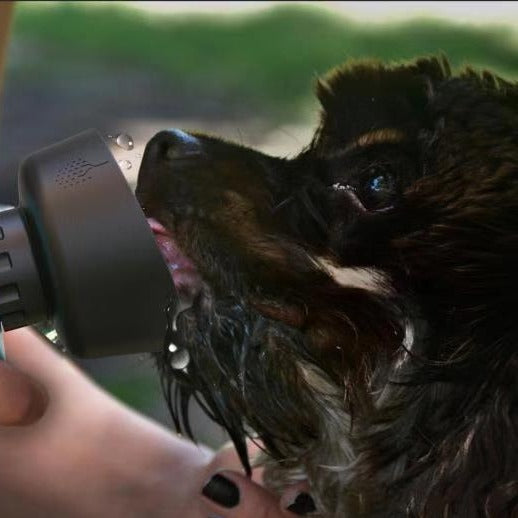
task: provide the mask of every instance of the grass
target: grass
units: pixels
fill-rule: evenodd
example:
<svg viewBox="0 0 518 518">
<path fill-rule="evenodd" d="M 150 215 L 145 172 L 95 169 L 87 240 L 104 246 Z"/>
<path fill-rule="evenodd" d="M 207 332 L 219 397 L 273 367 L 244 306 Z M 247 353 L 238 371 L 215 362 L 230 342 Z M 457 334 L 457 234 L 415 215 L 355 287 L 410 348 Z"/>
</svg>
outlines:
<svg viewBox="0 0 518 518">
<path fill-rule="evenodd" d="M 508 78 L 518 78 L 518 38 L 512 27 L 478 27 L 443 21 L 419 20 L 393 25 L 362 25 L 331 14 L 317 6 L 299 5 L 280 5 L 259 13 L 247 15 L 146 15 L 121 6 L 86 7 L 80 2 L 66 2 L 42 9 L 31 3 L 19 3 L 15 14 L 14 36 L 51 48 L 52 61 L 42 64 L 42 70 L 63 67 L 68 63 L 95 62 L 106 65 L 133 67 L 165 75 L 179 89 L 207 90 L 236 102 L 246 101 L 273 113 L 280 109 L 294 112 L 307 102 L 311 95 L 311 83 L 314 77 L 348 58 L 378 58 L 384 61 L 405 60 L 419 55 L 444 52 L 456 68 L 466 63 L 493 69 Z"/>
</svg>

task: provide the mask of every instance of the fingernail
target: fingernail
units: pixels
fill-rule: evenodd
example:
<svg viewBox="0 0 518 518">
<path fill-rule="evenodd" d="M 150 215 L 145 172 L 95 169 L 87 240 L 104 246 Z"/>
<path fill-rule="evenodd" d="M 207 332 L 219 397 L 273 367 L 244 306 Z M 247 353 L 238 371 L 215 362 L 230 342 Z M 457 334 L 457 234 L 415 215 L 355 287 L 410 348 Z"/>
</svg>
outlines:
<svg viewBox="0 0 518 518">
<path fill-rule="evenodd" d="M 213 501 L 222 506 L 228 508 L 232 508 L 238 505 L 240 498 L 239 489 L 232 481 L 220 474 L 215 474 L 202 489 L 202 494 Z"/>
<path fill-rule="evenodd" d="M 313 498 L 307 493 L 302 492 L 298 494 L 293 503 L 287 507 L 289 511 L 299 515 L 303 515 L 317 511 Z"/>
</svg>

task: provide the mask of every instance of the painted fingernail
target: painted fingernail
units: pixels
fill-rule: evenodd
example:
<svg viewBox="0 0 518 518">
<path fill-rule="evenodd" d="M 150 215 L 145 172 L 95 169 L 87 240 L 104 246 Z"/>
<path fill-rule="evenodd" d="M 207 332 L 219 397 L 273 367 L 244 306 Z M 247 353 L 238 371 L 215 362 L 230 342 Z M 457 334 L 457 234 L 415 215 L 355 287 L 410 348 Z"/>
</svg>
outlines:
<svg viewBox="0 0 518 518">
<path fill-rule="evenodd" d="M 215 474 L 202 489 L 202 494 L 209 499 L 222 506 L 228 508 L 232 508 L 238 505 L 240 498 L 239 489 L 232 481 L 220 474 Z"/>
<path fill-rule="evenodd" d="M 313 498 L 307 493 L 302 492 L 298 494 L 293 503 L 286 508 L 291 512 L 300 515 L 305 515 L 316 511 L 316 507 Z"/>
</svg>

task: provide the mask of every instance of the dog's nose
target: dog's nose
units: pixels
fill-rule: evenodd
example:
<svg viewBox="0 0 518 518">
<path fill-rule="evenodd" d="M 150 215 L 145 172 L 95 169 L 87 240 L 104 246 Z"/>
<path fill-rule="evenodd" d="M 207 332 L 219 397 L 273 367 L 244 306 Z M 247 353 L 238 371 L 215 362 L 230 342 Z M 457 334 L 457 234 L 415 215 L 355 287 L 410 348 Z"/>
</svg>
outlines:
<svg viewBox="0 0 518 518">
<path fill-rule="evenodd" d="M 171 159 L 180 158 L 185 158 L 200 155 L 202 150 L 199 139 L 180 129 L 173 128 L 166 131 L 172 136 L 171 146 L 167 152 L 167 157 Z"/>
<path fill-rule="evenodd" d="M 202 154 L 202 148 L 200 140 L 196 137 L 180 129 L 173 128 L 159 132 L 148 142 L 146 153 L 152 156 L 156 159 L 167 159 L 171 160 L 195 158 Z"/>
<path fill-rule="evenodd" d="M 163 130 L 154 135 L 147 143 L 142 160 L 137 181 L 136 193 L 138 197 L 143 198 L 146 192 L 152 192 L 160 182 L 161 178 L 169 178 L 173 170 L 177 180 L 182 178 L 186 175 L 178 174 L 182 171 L 189 170 L 191 166 L 196 166 L 205 156 L 201 140 L 197 137 L 179 129 L 173 129 Z"/>
</svg>

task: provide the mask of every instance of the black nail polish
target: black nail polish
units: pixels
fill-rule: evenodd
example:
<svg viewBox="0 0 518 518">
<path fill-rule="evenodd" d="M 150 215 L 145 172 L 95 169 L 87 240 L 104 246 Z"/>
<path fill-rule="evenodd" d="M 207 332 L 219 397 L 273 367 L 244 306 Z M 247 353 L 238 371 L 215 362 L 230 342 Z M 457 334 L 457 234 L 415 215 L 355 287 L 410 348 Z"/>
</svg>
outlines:
<svg viewBox="0 0 518 518">
<path fill-rule="evenodd" d="M 234 483 L 225 477 L 216 473 L 202 489 L 202 495 L 227 508 L 232 508 L 238 505 L 240 498 L 239 489 Z"/>
<path fill-rule="evenodd" d="M 296 498 L 294 502 L 289 506 L 287 508 L 289 511 L 299 515 L 303 515 L 314 512 L 316 511 L 316 507 L 314 502 L 311 496 L 307 493 L 300 493 Z"/>
</svg>

